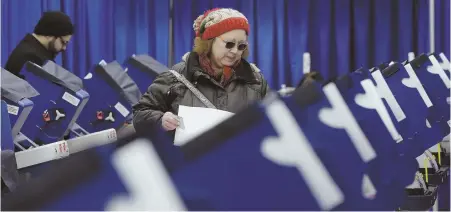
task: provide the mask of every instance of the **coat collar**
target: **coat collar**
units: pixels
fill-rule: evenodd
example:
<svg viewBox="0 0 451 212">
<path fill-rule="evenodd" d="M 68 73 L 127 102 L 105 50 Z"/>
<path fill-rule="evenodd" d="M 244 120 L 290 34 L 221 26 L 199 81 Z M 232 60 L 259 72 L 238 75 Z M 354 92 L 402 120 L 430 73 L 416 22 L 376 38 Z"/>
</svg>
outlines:
<svg viewBox="0 0 451 212">
<path fill-rule="evenodd" d="M 231 81 L 238 80 L 243 81 L 249 84 L 259 84 L 261 83 L 255 76 L 253 72 L 259 72 L 260 70 L 254 65 L 247 62 L 246 60 L 242 59 L 240 63 L 234 70 L 234 74 L 232 77 Z M 196 79 L 201 76 L 212 79 L 208 74 L 203 71 L 199 63 L 199 55 L 195 52 L 189 52 L 184 55 L 182 59 L 186 64 L 188 74 Z"/>
</svg>

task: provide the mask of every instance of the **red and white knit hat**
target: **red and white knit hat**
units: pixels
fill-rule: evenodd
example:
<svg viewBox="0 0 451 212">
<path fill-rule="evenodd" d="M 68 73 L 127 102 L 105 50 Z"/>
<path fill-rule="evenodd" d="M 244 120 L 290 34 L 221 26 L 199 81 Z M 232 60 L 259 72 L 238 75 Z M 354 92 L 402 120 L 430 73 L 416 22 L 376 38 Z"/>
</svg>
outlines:
<svg viewBox="0 0 451 212">
<path fill-rule="evenodd" d="M 239 29 L 245 30 L 249 36 L 249 24 L 247 18 L 243 14 L 236 10 L 227 8 L 223 8 L 221 9 L 217 8 L 205 12 L 204 14 L 200 16 L 194 21 L 193 28 L 196 33 L 196 37 L 200 37 L 201 39 L 206 40 L 217 37 L 223 34 L 232 30 Z"/>
</svg>

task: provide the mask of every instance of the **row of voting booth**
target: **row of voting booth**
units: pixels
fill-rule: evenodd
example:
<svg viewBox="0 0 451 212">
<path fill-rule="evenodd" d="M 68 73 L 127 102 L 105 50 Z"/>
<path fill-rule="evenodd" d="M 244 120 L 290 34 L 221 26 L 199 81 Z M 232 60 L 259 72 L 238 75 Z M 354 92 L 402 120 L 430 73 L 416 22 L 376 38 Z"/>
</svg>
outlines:
<svg viewBox="0 0 451 212">
<path fill-rule="evenodd" d="M 117 140 L 116 130 L 121 129 L 131 121 L 131 106 L 138 101 L 143 91 L 138 88 L 136 82 L 140 85 L 149 84 L 161 70 L 162 65 L 147 55 L 134 55 L 122 65 L 115 61 L 108 63 L 102 61 L 93 67 L 90 73 L 82 79 L 50 60 L 42 67 L 30 62 L 26 63 L 21 72 L 26 78 L 22 79 L 1 68 L 2 115 L 2 151 L 12 152 L 15 159 L 13 165 L 16 169 L 29 171 L 36 175 L 41 173 L 47 162 L 66 157 L 72 154 L 97 146 L 103 145 Z M 138 73 L 139 79 L 135 81 L 130 78 L 128 69 Z M 129 68 L 123 69 L 123 65 Z"/>
<path fill-rule="evenodd" d="M 408 61 L 385 63 L 369 70 L 361 68 L 326 83 L 313 83 L 296 89 L 288 95 L 272 92 L 263 100 L 240 112 L 182 146 L 173 146 L 171 137 L 158 126 L 150 126 L 143 132 L 121 136 L 120 131 L 124 126 L 133 127 L 131 109 L 156 76 L 169 69 L 148 55 L 133 55 L 124 63 L 101 61 L 83 80 L 50 61 L 43 68 L 29 62 L 23 70 L 26 82 L 2 69 L 2 162 L 8 154 L 13 173 L 6 176 L 2 165 L 2 183 L 11 191 L 2 196 L 2 210 L 254 210 L 449 210 L 450 198 L 449 191 L 450 78 L 449 61 L 443 54 L 423 54 Z"/>
<path fill-rule="evenodd" d="M 126 63 L 128 67 L 125 71 L 121 65 L 115 61 L 108 63 L 101 61 L 85 78 L 81 79 L 65 69 L 51 61 L 47 62 L 43 67 L 28 62 L 23 70 L 26 80 L 19 78 L 7 71 L 2 69 L 2 99 L 6 102 L 11 121 L 13 141 L 17 149 L 24 150 L 44 144 L 48 144 L 66 138 L 78 137 L 112 128 L 116 129 L 131 120 L 131 106 L 137 103 L 142 93 L 146 91 L 147 87 L 157 75 L 168 69 L 147 55 L 132 56 Z M 134 81 L 131 77 L 139 80 Z"/>
</svg>

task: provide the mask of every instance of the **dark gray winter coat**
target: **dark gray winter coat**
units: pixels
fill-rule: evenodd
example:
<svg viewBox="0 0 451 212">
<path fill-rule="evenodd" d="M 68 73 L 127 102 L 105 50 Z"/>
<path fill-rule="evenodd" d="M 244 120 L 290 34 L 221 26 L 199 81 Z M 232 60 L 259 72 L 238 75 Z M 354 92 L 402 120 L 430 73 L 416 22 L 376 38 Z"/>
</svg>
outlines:
<svg viewBox="0 0 451 212">
<path fill-rule="evenodd" d="M 243 59 L 238 67 L 235 68 L 233 76 L 225 86 L 221 86 L 217 81 L 204 72 L 199 64 L 199 56 L 195 53 L 186 54 L 183 61 L 173 66 L 172 70 L 176 71 L 184 76 L 218 109 L 236 113 L 252 103 L 263 99 L 266 94 L 268 89 L 267 82 L 255 65 L 249 63 Z M 146 128 L 151 125 L 156 124 L 161 126 L 161 119 L 164 113 L 169 111 L 177 115 L 179 105 L 195 107 L 205 107 L 203 103 L 182 83 L 174 76 L 167 71 L 160 74 L 153 82 L 137 104 L 133 106 L 133 121 L 135 128 Z"/>
</svg>

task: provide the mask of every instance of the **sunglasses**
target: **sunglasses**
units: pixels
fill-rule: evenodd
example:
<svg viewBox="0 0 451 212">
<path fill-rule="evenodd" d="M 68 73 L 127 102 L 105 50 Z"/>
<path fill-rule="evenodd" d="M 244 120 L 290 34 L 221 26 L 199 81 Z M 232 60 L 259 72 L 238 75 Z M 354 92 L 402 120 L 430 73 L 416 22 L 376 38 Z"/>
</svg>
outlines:
<svg viewBox="0 0 451 212">
<path fill-rule="evenodd" d="M 237 44 L 236 42 L 226 41 L 220 37 L 217 37 L 225 43 L 225 47 L 228 49 L 232 49 L 237 45 L 238 45 L 237 48 L 240 51 L 244 51 L 247 47 L 248 44 L 246 43 L 239 43 Z"/>
</svg>

